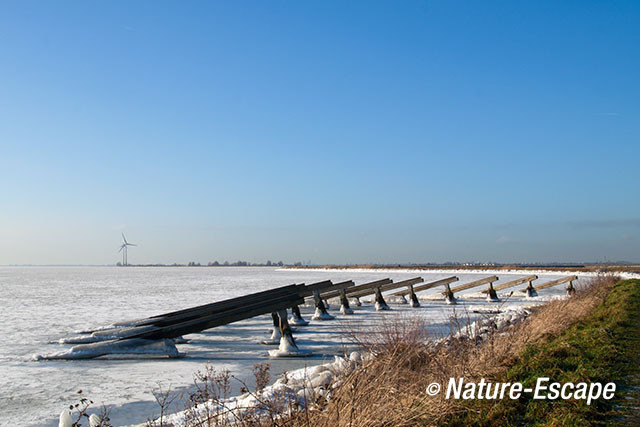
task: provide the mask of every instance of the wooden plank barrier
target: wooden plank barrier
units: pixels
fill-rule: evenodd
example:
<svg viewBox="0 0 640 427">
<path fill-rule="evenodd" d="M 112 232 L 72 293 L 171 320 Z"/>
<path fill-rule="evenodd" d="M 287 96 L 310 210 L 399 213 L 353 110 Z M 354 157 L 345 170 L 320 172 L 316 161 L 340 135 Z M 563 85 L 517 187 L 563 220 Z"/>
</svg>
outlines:
<svg viewBox="0 0 640 427">
<path fill-rule="evenodd" d="M 386 278 L 384 279 L 378 280 L 354 286 L 347 290 L 346 289 L 346 294 L 349 296 L 354 293 L 358 292 L 365 289 L 369 289 L 373 288 L 387 284 L 392 283 L 392 279 Z M 328 299 L 335 298 L 340 296 L 340 291 L 327 291 L 322 293 L 322 299 Z"/>
<path fill-rule="evenodd" d="M 519 291 L 526 292 L 528 297 L 534 297 L 538 295 L 536 291 L 569 282 L 569 284 L 566 289 L 567 295 L 572 296 L 575 294 L 575 289 L 573 285 L 573 281 L 577 280 L 578 276 L 572 275 L 541 284 L 536 286 L 532 286 L 530 282 L 528 287 Z"/>
<path fill-rule="evenodd" d="M 365 296 L 372 295 L 376 293 L 376 289 L 378 289 L 382 292 L 384 292 L 406 286 L 411 286 L 418 283 L 422 283 L 424 281 L 422 277 L 417 277 L 397 282 L 392 282 L 385 284 L 378 285 L 371 288 L 365 289 L 350 293 L 349 296 L 353 298 L 360 298 Z"/>
<path fill-rule="evenodd" d="M 334 285 L 330 280 L 326 280 L 319 282 L 315 283 L 305 286 L 305 288 L 301 295 L 304 297 L 312 296 L 314 291 L 322 291 Z M 289 318 L 289 323 L 296 326 L 306 326 L 310 323 L 302 317 L 299 307 L 297 304 L 291 307 L 292 314 L 290 320 Z"/>
<path fill-rule="evenodd" d="M 363 289 L 356 292 L 350 293 L 350 297 L 358 299 L 362 297 L 375 294 L 375 298 L 376 310 L 388 310 L 390 309 L 383 297 L 382 292 L 393 290 L 403 287 L 411 287 L 415 284 L 424 282 L 422 277 L 417 277 L 397 282 L 393 282 L 372 287 L 373 288 Z"/>
<path fill-rule="evenodd" d="M 89 331 L 91 335 L 59 340 L 60 343 L 86 343 L 106 340 L 117 338 L 132 328 L 147 326 L 165 326 L 187 320 L 198 318 L 208 314 L 222 312 L 243 307 L 248 304 L 261 301 L 279 296 L 289 295 L 292 293 L 296 293 L 305 288 L 304 285 L 294 284 L 255 293 L 230 299 L 207 304 L 141 319 L 130 321 L 114 323 L 111 327 L 97 329 Z"/>
<path fill-rule="evenodd" d="M 480 292 L 488 294 L 487 299 L 489 301 L 500 301 L 496 292 L 502 290 L 527 282 L 529 282 L 530 287 L 532 281 L 538 279 L 538 275 L 529 276 L 513 280 L 499 285 L 493 286 L 493 282 L 490 282 L 488 289 Z"/>
<path fill-rule="evenodd" d="M 313 290 L 312 294 L 314 299 L 316 309 L 314 314 L 311 320 L 331 320 L 335 318 L 335 317 L 329 314 L 323 301 L 324 297 L 320 295 L 323 291 L 327 293 L 337 292 L 339 296 L 341 291 L 350 288 L 354 287 L 354 281 L 344 281 L 322 289 L 317 289 Z"/>
<path fill-rule="evenodd" d="M 456 304 L 455 292 L 458 292 L 473 288 L 484 284 L 491 283 L 498 280 L 498 276 L 491 276 L 489 277 L 470 282 L 459 286 L 452 289 L 449 284 L 445 284 L 445 291 L 442 292 L 446 299 L 447 304 Z"/>
<path fill-rule="evenodd" d="M 194 333 L 269 313 L 276 313 L 281 335 L 281 355 L 293 356 L 297 348 L 301 355 L 305 355 L 294 344 L 286 318 L 282 319 L 282 312 L 292 306 L 304 303 L 304 296 L 314 292 L 303 285 L 290 285 L 265 292 L 261 292 L 220 302 L 213 311 L 209 303 L 205 311 L 191 310 L 180 310 L 180 313 L 170 316 L 157 316 L 152 324 L 139 324 L 114 330 L 97 331 L 93 334 L 99 338 L 76 346 L 69 351 L 41 357 L 48 359 L 70 359 L 93 358 L 109 354 L 163 354 L 172 357 L 180 357 L 173 340 L 187 334 Z M 327 285 L 316 286 L 316 292 Z M 276 316 L 272 315 L 275 323 Z"/>
<path fill-rule="evenodd" d="M 447 285 L 454 282 L 459 280 L 457 276 L 452 276 L 442 279 L 441 279 L 421 285 L 415 286 L 411 285 L 405 290 L 401 290 L 391 294 L 393 296 L 403 296 L 409 295 L 411 300 L 411 307 L 419 307 L 420 305 L 419 301 L 415 293 L 425 290 L 431 289 L 438 286 L 443 285 Z"/>
<path fill-rule="evenodd" d="M 412 308 L 416 308 L 420 306 L 419 302 L 415 293 L 414 285 L 424 282 L 424 278 L 419 277 L 407 280 L 396 283 L 401 286 L 406 286 L 408 294 L 410 298 L 410 305 Z M 400 296 L 402 303 L 406 304 L 407 302 L 404 294 L 397 295 L 397 293 L 393 293 L 394 296 Z"/>
<path fill-rule="evenodd" d="M 132 333 L 118 339 L 136 338 L 151 339 L 176 338 L 187 334 L 194 333 L 257 316 L 288 308 L 295 304 L 299 304 L 303 302 L 303 297 L 296 294 L 285 295 L 274 298 L 267 297 L 262 301 L 252 303 L 230 310 L 210 314 L 197 318 L 160 327 L 154 326 L 143 327 L 148 329 L 140 331 L 139 328 L 133 328 Z"/>
<path fill-rule="evenodd" d="M 350 308 L 348 299 L 351 295 L 367 289 L 371 289 L 388 284 L 393 283 L 391 279 L 387 278 L 354 286 L 348 289 L 335 291 L 334 290 L 326 292 L 321 295 L 323 299 L 327 300 L 331 298 L 340 297 L 341 307 L 340 311 L 344 314 L 352 314 L 353 310 Z M 356 306 L 361 306 L 359 298 L 355 298 L 355 302 Z"/>
<path fill-rule="evenodd" d="M 146 318 L 135 320 L 115 323 L 109 328 L 96 329 L 87 331 L 88 333 L 99 332 L 105 332 L 111 330 L 115 331 L 123 327 L 127 327 L 151 325 L 159 325 L 168 324 L 177 320 L 185 320 L 198 317 L 202 315 L 243 306 L 244 304 L 261 300 L 266 296 L 287 295 L 294 289 L 298 289 L 303 284 L 293 284 L 247 295 L 207 304 L 153 316 Z"/>
</svg>

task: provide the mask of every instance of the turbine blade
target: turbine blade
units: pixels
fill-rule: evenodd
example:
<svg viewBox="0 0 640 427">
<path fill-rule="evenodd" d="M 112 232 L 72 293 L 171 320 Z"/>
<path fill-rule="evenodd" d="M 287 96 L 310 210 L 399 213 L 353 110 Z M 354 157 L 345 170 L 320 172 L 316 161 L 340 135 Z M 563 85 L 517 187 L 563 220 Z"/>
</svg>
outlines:
<svg viewBox="0 0 640 427">
<path fill-rule="evenodd" d="M 122 234 L 123 240 L 125 244 L 127 243 L 126 238 L 123 232 L 120 234 Z"/>
</svg>

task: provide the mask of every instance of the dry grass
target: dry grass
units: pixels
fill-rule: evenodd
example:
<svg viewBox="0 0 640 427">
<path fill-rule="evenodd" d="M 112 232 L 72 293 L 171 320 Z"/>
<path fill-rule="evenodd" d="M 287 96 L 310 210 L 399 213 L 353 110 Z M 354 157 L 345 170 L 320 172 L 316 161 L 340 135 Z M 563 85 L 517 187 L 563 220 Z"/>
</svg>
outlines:
<svg viewBox="0 0 640 427">
<path fill-rule="evenodd" d="M 359 338 L 359 343 L 377 355 L 359 369 L 346 376 L 332 392 L 330 400 L 320 403 L 317 409 L 304 414 L 293 414 L 293 420 L 297 425 L 328 426 L 361 426 L 382 425 L 386 426 L 437 425 L 459 412 L 468 410 L 460 401 L 444 399 L 444 392 L 430 398 L 426 393 L 426 387 L 433 382 L 439 383 L 444 390 L 450 378 L 464 377 L 466 381 L 491 380 L 503 375 L 529 344 L 556 336 L 589 313 L 602 302 L 618 278 L 610 275 L 601 275 L 588 286 L 578 290 L 573 298 L 552 301 L 540 307 L 523 322 L 489 336 L 480 344 L 473 340 L 451 339 L 434 344 L 427 339 L 421 318 L 402 318 L 382 323 L 378 330 L 366 335 L 366 342 Z"/>
</svg>

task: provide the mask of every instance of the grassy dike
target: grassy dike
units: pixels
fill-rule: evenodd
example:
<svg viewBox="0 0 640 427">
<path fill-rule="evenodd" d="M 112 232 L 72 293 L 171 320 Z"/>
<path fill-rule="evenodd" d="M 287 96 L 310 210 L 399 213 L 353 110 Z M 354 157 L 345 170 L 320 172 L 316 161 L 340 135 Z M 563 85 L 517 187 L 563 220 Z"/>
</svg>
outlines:
<svg viewBox="0 0 640 427">
<path fill-rule="evenodd" d="M 614 285 L 602 303 L 583 319 L 574 324 L 557 336 L 545 338 L 525 348 L 498 381 L 523 383 L 524 387 L 535 387 L 538 377 L 549 377 L 551 381 L 563 383 L 596 382 L 617 384 L 615 397 L 611 400 L 599 399 L 588 406 L 584 400 L 533 400 L 532 394 L 525 394 L 518 400 L 483 401 L 479 400 L 469 401 L 466 410 L 450 418 L 444 424 L 501 425 L 543 425 L 547 426 L 576 425 L 640 425 L 638 390 L 640 383 L 640 280 L 627 280 Z"/>
</svg>

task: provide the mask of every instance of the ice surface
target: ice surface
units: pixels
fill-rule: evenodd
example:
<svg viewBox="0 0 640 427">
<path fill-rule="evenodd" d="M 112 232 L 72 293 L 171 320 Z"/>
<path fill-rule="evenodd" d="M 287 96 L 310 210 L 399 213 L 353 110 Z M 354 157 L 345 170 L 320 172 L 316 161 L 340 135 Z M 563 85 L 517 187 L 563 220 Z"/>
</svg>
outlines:
<svg viewBox="0 0 640 427">
<path fill-rule="evenodd" d="M 178 351 L 173 340 L 169 339 L 155 340 L 150 340 L 135 338 L 135 339 L 104 341 L 86 344 L 81 344 L 64 351 L 34 356 L 34 360 L 52 360 L 61 359 L 65 360 L 80 359 L 89 359 L 107 355 L 111 356 L 116 355 L 134 355 L 178 357 L 182 356 Z"/>
</svg>

